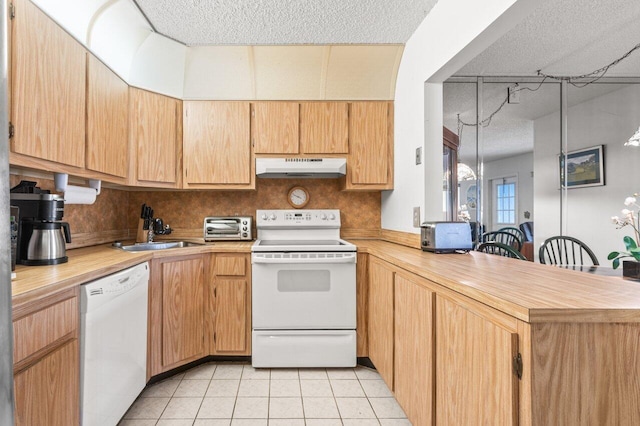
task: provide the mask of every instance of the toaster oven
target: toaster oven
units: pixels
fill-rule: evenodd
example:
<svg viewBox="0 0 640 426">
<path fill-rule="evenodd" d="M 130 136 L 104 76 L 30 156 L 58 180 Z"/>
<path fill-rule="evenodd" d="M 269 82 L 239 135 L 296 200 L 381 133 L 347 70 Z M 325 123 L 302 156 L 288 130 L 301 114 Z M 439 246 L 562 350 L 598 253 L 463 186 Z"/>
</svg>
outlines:
<svg viewBox="0 0 640 426">
<path fill-rule="evenodd" d="M 252 217 L 206 217 L 204 220 L 204 228 L 203 226 L 204 240 L 207 242 L 227 240 L 252 240 Z"/>
</svg>

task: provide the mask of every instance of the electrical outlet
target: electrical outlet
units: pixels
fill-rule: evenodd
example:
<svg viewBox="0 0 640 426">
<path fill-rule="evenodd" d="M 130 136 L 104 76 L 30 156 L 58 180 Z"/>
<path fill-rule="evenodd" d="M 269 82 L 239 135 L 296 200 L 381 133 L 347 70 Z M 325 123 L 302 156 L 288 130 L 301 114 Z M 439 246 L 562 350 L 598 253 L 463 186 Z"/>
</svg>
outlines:
<svg viewBox="0 0 640 426">
<path fill-rule="evenodd" d="M 418 147 L 417 149 L 416 147 L 415 159 L 415 163 L 416 165 L 420 165 L 422 161 L 421 162 L 422 152 L 422 147 Z"/>
<path fill-rule="evenodd" d="M 420 228 L 420 208 L 419 206 L 413 208 L 413 227 L 418 228 Z"/>
</svg>

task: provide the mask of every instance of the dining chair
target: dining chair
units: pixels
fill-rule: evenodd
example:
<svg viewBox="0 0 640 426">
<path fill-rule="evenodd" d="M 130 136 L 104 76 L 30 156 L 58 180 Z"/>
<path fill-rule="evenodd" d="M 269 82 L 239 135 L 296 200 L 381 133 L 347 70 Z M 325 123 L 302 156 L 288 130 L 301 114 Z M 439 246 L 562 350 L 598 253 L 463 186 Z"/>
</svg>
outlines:
<svg viewBox="0 0 640 426">
<path fill-rule="evenodd" d="M 527 260 L 526 257 L 509 245 L 494 241 L 489 241 L 479 245 L 476 250 L 482 252 L 507 257 L 523 260 Z"/>
<path fill-rule="evenodd" d="M 507 232 L 512 234 L 518 237 L 519 241 L 522 243 L 526 241 L 525 235 L 524 234 L 519 228 L 513 227 L 504 227 L 499 229 L 498 228 L 498 232 Z"/>
<path fill-rule="evenodd" d="M 539 249 L 539 260 L 541 264 L 564 265 L 584 265 L 586 261 L 590 260 L 593 265 L 599 265 L 597 258 L 591 249 L 583 242 L 575 238 L 567 236 L 554 236 L 546 239 Z"/>
<path fill-rule="evenodd" d="M 491 231 L 483 234 L 481 242 L 488 242 L 493 241 L 501 243 L 510 246 L 519 252 L 522 248 L 522 239 L 517 235 L 513 233 L 504 231 Z"/>
</svg>

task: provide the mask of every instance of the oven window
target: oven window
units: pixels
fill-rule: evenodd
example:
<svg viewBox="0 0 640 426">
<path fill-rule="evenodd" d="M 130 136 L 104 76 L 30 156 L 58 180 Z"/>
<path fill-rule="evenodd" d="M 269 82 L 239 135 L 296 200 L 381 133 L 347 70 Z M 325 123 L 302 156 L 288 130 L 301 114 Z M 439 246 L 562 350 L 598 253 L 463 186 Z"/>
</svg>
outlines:
<svg viewBox="0 0 640 426">
<path fill-rule="evenodd" d="M 279 270 L 277 276 L 277 287 L 279 292 L 330 292 L 330 270 Z"/>
</svg>

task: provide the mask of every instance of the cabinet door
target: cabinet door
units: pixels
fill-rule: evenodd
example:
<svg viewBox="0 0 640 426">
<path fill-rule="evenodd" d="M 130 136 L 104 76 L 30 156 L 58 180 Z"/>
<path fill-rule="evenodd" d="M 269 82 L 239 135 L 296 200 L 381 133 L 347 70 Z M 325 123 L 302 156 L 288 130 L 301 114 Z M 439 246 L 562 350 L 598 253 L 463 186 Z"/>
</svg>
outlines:
<svg viewBox="0 0 640 426">
<path fill-rule="evenodd" d="M 86 168 L 91 170 L 125 178 L 128 174 L 128 85 L 91 54 L 89 55 L 88 64 L 87 93 L 87 130 L 86 153 Z"/>
<path fill-rule="evenodd" d="M 129 105 L 131 125 L 130 132 L 130 138 L 134 168 L 132 172 L 134 183 L 145 185 L 157 182 L 160 186 L 177 187 L 181 173 L 180 165 L 181 141 L 180 133 L 182 116 L 181 101 L 165 96 L 139 89 L 131 88 Z"/>
<path fill-rule="evenodd" d="M 242 185 L 249 186 L 253 181 L 251 162 L 250 129 L 250 107 L 248 102 L 189 101 L 184 103 L 184 181 L 186 188 L 191 184 L 220 185 Z"/>
<path fill-rule="evenodd" d="M 348 153 L 348 104 L 345 102 L 314 102 L 300 104 L 300 152 L 308 154 L 335 154 Z"/>
<path fill-rule="evenodd" d="M 357 357 L 368 357 L 368 305 L 369 283 L 369 255 L 365 253 L 358 253 L 356 267 L 356 289 L 357 311 Z"/>
<path fill-rule="evenodd" d="M 73 339 L 45 357 L 29 368 L 15 375 L 14 379 L 15 391 L 15 426 L 50 425 L 79 425 L 79 348 L 77 339 Z"/>
<path fill-rule="evenodd" d="M 234 352 L 242 353 L 247 351 L 247 326 L 251 327 L 247 324 L 248 290 L 248 285 L 245 279 L 216 278 L 214 286 L 215 311 L 214 340 L 214 349 L 216 354 L 228 352 Z"/>
<path fill-rule="evenodd" d="M 432 425 L 434 418 L 434 338 L 433 333 L 435 294 L 432 290 L 422 285 L 426 281 L 418 277 L 395 274 L 395 311 L 394 315 L 395 331 L 394 358 L 394 379 L 395 397 L 404 410 L 413 425 Z"/>
<path fill-rule="evenodd" d="M 161 268 L 162 278 L 162 364 L 165 370 L 185 363 L 192 360 L 205 356 L 204 345 L 204 268 L 202 256 L 185 260 L 167 262 L 163 263 Z"/>
<path fill-rule="evenodd" d="M 393 153 L 391 141 L 392 133 L 390 125 L 390 104 L 383 102 L 358 102 L 350 104 L 349 125 L 349 150 L 346 184 L 346 189 L 392 189 L 392 175 Z"/>
<path fill-rule="evenodd" d="M 257 102 L 253 104 L 252 121 L 252 131 L 254 142 L 254 150 L 256 154 L 297 154 L 299 150 L 299 104 L 291 102 Z"/>
<path fill-rule="evenodd" d="M 394 272 L 383 262 L 371 256 L 369 272 L 369 327 L 368 331 L 369 357 L 389 388 L 393 391 L 393 355 L 394 333 Z"/>
<path fill-rule="evenodd" d="M 513 330 L 495 322 L 500 316 L 497 311 L 492 311 L 486 316 L 470 310 L 456 302 L 438 295 L 436 299 L 436 358 L 437 362 L 436 375 L 436 416 L 439 425 L 518 425 L 518 380 L 513 371 L 513 358 L 517 352 L 517 327 Z"/>
<path fill-rule="evenodd" d="M 15 17 L 12 23 L 12 121 L 15 127 L 15 133 L 11 147 L 13 152 L 72 166 L 85 167 L 85 93 L 86 53 L 82 46 L 41 12 L 34 4 L 26 0 L 15 0 Z"/>
</svg>

